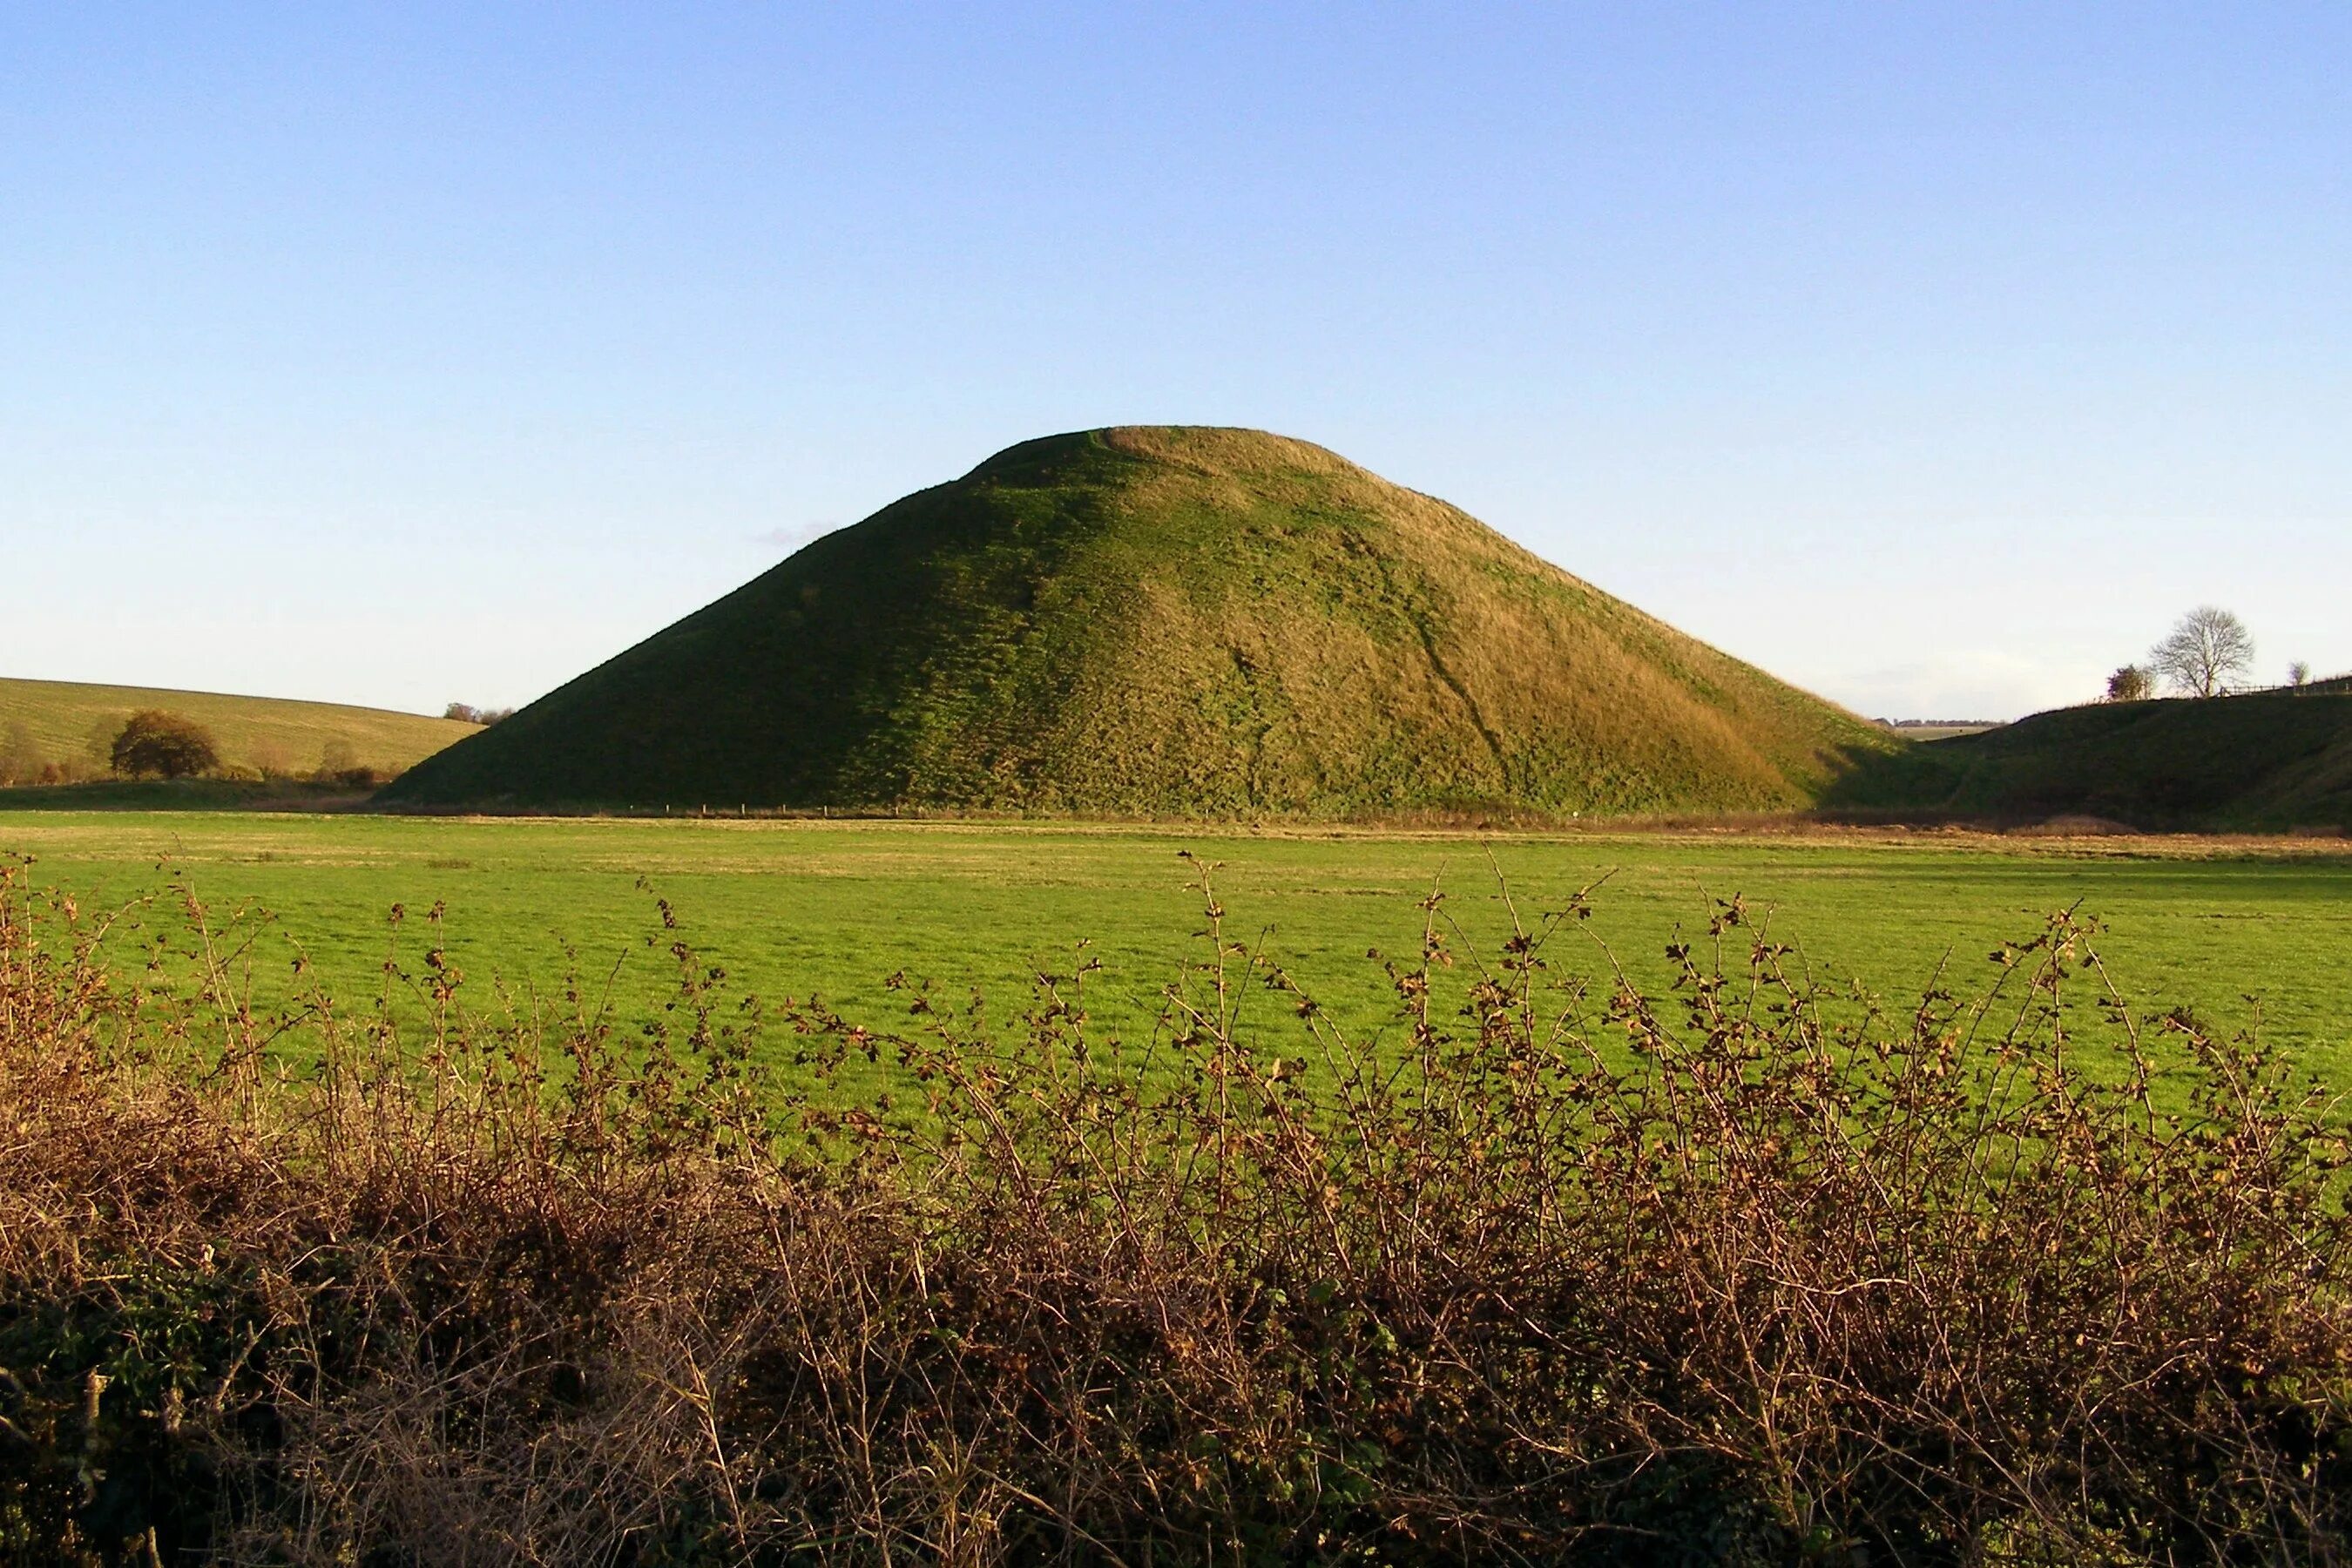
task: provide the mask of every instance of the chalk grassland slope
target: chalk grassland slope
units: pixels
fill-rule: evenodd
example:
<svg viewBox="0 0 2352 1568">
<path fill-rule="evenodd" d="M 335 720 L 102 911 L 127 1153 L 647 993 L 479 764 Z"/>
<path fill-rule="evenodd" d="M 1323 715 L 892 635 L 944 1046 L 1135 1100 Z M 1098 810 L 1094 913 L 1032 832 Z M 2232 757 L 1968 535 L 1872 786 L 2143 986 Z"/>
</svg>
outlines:
<svg viewBox="0 0 2352 1568">
<path fill-rule="evenodd" d="M 320 766 L 331 743 L 339 742 L 352 749 L 352 764 L 387 772 L 404 768 L 473 732 L 475 726 L 457 721 L 373 709 L 295 700 L 155 689 L 0 678 L 0 744 L 26 740 L 43 760 L 103 768 L 108 746 L 130 713 L 145 709 L 163 709 L 190 718 L 212 731 L 225 766 L 272 773 L 307 772 Z"/>
<path fill-rule="evenodd" d="M 1874 727 L 1700 643 L 1541 561 L 1451 506 L 1387 482 L 1319 447 L 1246 430 L 1150 427 L 1096 431 L 1033 440 L 811 545 L 768 574 L 414 772 L 385 798 L 421 804 L 860 806 L 901 805 L 1143 817 L 1345 816 L 1496 807 L 1583 815 L 1783 808 L 1808 803 L 1850 758 L 1900 746 Z"/>
<path fill-rule="evenodd" d="M 1875 761 L 1840 783 L 1832 792 L 1831 805 L 1954 816 L 2021 819 L 2082 814 L 2143 827 L 2261 830 L 2324 826 L 2352 829 L 2352 695 L 2271 693 L 2216 700 L 2176 700 L 2085 706 L 2039 714 L 1996 731 L 1921 745 Z"/>
</svg>

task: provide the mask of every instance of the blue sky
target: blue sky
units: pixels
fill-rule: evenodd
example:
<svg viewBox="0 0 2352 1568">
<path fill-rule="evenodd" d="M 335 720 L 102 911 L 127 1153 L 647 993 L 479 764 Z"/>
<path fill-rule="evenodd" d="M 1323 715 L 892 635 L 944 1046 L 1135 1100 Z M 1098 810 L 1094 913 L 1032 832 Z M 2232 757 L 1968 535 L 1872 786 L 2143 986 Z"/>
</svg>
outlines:
<svg viewBox="0 0 2352 1568">
<path fill-rule="evenodd" d="M 699 6 L 0 7 L 0 673 L 254 691 L 416 708 L 525 701 L 755 574 L 801 542 L 1034 434 L 1134 420 L 1255 425 L 1319 441 L 1401 482 L 1451 499 L 1561 565 L 1763 667 L 1873 714 L 2000 717 L 2084 697 L 2198 602 L 2234 607 L 2253 627 L 2263 677 L 2352 666 L 2352 9 L 2255 5 Z"/>
</svg>

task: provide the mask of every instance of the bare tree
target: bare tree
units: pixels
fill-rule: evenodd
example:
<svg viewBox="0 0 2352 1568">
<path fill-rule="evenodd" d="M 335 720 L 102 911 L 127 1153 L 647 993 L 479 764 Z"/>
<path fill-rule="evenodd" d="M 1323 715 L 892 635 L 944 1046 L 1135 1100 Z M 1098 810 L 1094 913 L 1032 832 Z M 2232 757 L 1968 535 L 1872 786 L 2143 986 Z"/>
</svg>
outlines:
<svg viewBox="0 0 2352 1568">
<path fill-rule="evenodd" d="M 485 726 L 495 725 L 514 713 L 514 708 L 478 708 L 467 703 L 454 701 L 446 705 L 443 717 L 448 719 Z"/>
<path fill-rule="evenodd" d="M 2252 664 L 2253 644 L 2246 626 L 2232 613 L 2209 605 L 2191 610 L 2149 654 L 2149 663 L 2154 672 L 2185 693 L 2208 698 L 2222 694 L 2242 682 Z"/>
<path fill-rule="evenodd" d="M 2145 700 L 2155 696 L 2155 683 L 2148 671 L 2135 664 L 2127 664 L 2110 674 L 2106 685 L 2106 700 L 2113 702 L 2129 702 Z"/>
<path fill-rule="evenodd" d="M 2309 666 L 2305 661 L 2297 660 L 2289 665 L 2287 674 L 2287 683 L 2289 687 L 2299 690 L 2308 684 L 2310 677 Z"/>
</svg>

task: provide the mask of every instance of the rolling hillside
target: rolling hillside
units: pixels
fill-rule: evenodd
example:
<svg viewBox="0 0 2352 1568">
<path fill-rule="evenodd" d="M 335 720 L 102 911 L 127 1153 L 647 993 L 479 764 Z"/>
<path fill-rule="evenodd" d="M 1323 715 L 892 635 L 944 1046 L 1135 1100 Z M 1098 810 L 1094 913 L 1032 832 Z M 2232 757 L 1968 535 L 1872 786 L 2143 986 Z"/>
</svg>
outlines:
<svg viewBox="0 0 2352 1568">
<path fill-rule="evenodd" d="M 443 719 L 333 704 L 144 688 L 0 679 L 0 749 L 27 748 L 37 760 L 103 771 L 108 746 L 128 715 L 142 709 L 163 709 L 186 716 L 211 730 L 226 767 L 282 773 L 309 772 L 320 766 L 332 742 L 349 746 L 354 764 L 386 772 L 404 768 L 473 732 L 476 726 Z"/>
<path fill-rule="evenodd" d="M 1032 440 L 814 543 L 760 578 L 414 770 L 382 797 L 410 805 L 923 807 L 1146 817 L 1348 816 L 1516 809 L 1564 816 L 1786 808 L 1808 804 L 1851 763 L 1903 748 L 1881 730 L 1693 639 L 1530 554 L 1452 506 L 1386 482 L 1320 447 L 1255 431 L 1129 426 Z"/>
<path fill-rule="evenodd" d="M 2352 827 L 2352 695 L 2276 692 L 2206 700 L 2175 700 L 2085 706 L 2046 712 L 1982 733 L 1929 742 L 1878 760 L 1839 783 L 1829 795 L 1830 806 L 1895 815 L 2032 820 L 2071 815 L 2097 817 L 2144 828 L 2278 830 L 2318 826 Z"/>
</svg>

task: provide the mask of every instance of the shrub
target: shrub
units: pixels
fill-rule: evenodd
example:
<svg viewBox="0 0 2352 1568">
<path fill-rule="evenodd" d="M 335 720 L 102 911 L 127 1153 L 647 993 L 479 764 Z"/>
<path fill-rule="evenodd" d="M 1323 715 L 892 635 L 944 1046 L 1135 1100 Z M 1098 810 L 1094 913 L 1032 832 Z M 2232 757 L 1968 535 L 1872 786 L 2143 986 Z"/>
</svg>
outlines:
<svg viewBox="0 0 2352 1568">
<path fill-rule="evenodd" d="M 124 776 L 177 778 L 195 776 L 215 770 L 220 762 L 211 731 L 185 717 L 160 710 L 146 710 L 132 713 L 113 739 L 108 757 L 114 772 Z"/>
<path fill-rule="evenodd" d="M 355 747 L 349 741 L 338 738 L 325 742 L 319 765 L 310 775 L 311 783 L 354 790 L 373 790 L 398 776 L 400 770 L 360 762 Z"/>
<path fill-rule="evenodd" d="M 47 761 L 26 724 L 21 721 L 13 721 L 0 737 L 0 786 L 26 784 L 38 782 Z"/>
<path fill-rule="evenodd" d="M 2148 671 L 2137 665 L 2127 664 L 2112 672 L 2106 682 L 2105 694 L 2107 700 L 2116 702 L 2136 702 L 2148 700 L 2155 696 L 2155 680 Z"/>
<path fill-rule="evenodd" d="M 392 953 L 382 1003 L 257 1014 L 248 1000 L 262 933 L 184 904 L 89 917 L 0 877 L 0 1547 L 26 1561 L 166 1560 L 182 1551 L 292 1563 L 890 1562 L 2231 1563 L 2341 1561 L 2352 1482 L 2342 1128 L 2254 1039 L 2218 1039 L 2187 1013 L 2141 1024 L 2106 986 L 2092 924 L 2068 914 L 1995 954 L 1991 981 L 1893 1013 L 1823 992 L 1737 900 L 1717 909 L 1668 996 L 1643 994 L 1599 947 L 1572 967 L 1552 951 L 1587 906 L 1518 931 L 1487 963 L 1465 960 L 1434 898 L 1419 953 L 1386 963 L 1400 1006 L 1397 1048 L 1365 1050 L 1262 955 L 1227 938 L 1218 907 L 1153 1039 L 1123 1045 L 1089 1026 L 1084 950 L 1009 1026 L 902 980 L 908 1031 L 877 1032 L 814 1005 L 734 999 L 660 910 L 679 983 L 674 1003 L 633 1037 L 582 998 L 474 1009 L 437 934 Z M 155 962 L 112 973 L 99 945 L 137 934 Z M 778 1030 L 795 1058 L 789 1086 L 762 1077 Z"/>
</svg>

